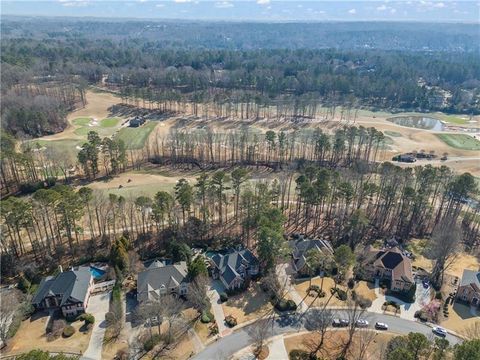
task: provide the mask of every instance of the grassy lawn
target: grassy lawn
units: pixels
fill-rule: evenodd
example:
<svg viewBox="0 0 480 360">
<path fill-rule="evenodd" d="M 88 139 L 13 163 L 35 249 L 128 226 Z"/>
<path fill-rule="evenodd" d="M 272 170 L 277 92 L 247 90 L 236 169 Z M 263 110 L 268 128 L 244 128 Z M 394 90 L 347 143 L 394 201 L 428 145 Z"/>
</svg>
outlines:
<svg viewBox="0 0 480 360">
<path fill-rule="evenodd" d="M 70 324 L 75 328 L 76 332 L 69 338 L 63 338 L 62 336 L 50 342 L 47 339 L 45 335 L 45 328 L 47 320 L 47 316 L 37 317 L 23 321 L 18 331 L 11 341 L 7 351 L 7 353 L 16 354 L 27 352 L 34 349 L 39 349 L 54 352 L 64 352 L 82 353 L 87 349 L 91 334 L 91 331 L 85 332 L 79 331 L 83 324 L 80 320 Z"/>
<path fill-rule="evenodd" d="M 257 283 L 253 283 L 248 290 L 241 294 L 229 297 L 228 301 L 222 304 L 223 309 L 225 316 L 231 315 L 236 318 L 238 324 L 258 318 L 265 314 L 272 309 L 272 305 L 270 304 L 268 295 L 260 289 L 260 287 Z"/>
<path fill-rule="evenodd" d="M 313 303 L 313 306 L 317 307 L 322 306 L 329 300 L 328 306 L 341 307 L 346 306 L 346 302 L 340 300 L 335 296 L 331 296 L 330 289 L 334 287 L 334 280 L 326 276 L 323 281 L 323 291 L 327 294 L 322 298 L 317 298 L 317 300 L 315 296 L 310 296 L 306 293 L 310 283 L 308 279 L 302 281 L 294 286 L 298 293 L 303 298 L 305 303 L 309 306 Z M 321 286 L 322 280 L 319 276 L 312 279 L 311 285 Z M 346 290 L 346 286 L 338 285 L 338 289 Z"/>
<path fill-rule="evenodd" d="M 459 125 L 464 125 L 468 123 L 468 118 L 467 116 L 461 117 L 457 115 L 448 115 L 442 114 L 438 117 L 442 120 L 449 123 Z"/>
<path fill-rule="evenodd" d="M 457 332 L 461 333 L 469 327 L 476 323 L 480 323 L 480 312 L 477 311 L 477 316 L 472 315 L 468 306 L 454 302 L 453 306 L 449 304 L 449 317 L 445 319 L 441 322 L 441 325 L 447 328 Z"/>
<path fill-rule="evenodd" d="M 144 126 L 136 128 L 127 127 L 120 130 L 116 136 L 116 138 L 124 141 L 126 145 L 127 149 L 141 149 L 143 148 L 148 137 L 152 131 L 158 124 L 158 122 L 147 122 Z"/>
<path fill-rule="evenodd" d="M 398 132 L 394 131 L 384 131 L 385 134 L 392 137 L 402 137 L 402 134 Z"/>
<path fill-rule="evenodd" d="M 328 331 L 325 336 L 323 349 L 316 355 L 323 359 L 327 359 L 331 360 L 336 359 L 340 352 L 343 345 L 347 338 L 347 331 Z M 383 352 L 388 342 L 395 334 L 385 332 L 377 334 L 372 333 L 373 339 L 366 350 L 365 359 L 380 359 Z M 300 349 L 308 352 L 308 343 L 312 341 L 318 342 L 319 335 L 315 333 L 304 333 L 299 335 L 287 336 L 284 338 L 284 342 L 287 353 L 295 349 Z M 354 336 L 351 348 L 351 356 L 347 357 L 354 359 L 359 356 L 360 343 L 366 341 L 361 339 L 362 335 L 366 339 L 359 331 Z"/>
<path fill-rule="evenodd" d="M 102 120 L 101 119 L 100 125 L 101 127 L 106 128 L 114 127 L 118 124 L 120 119 L 116 118 L 107 118 Z"/>
<path fill-rule="evenodd" d="M 73 161 L 75 160 L 78 152 L 77 146 L 80 146 L 85 142 L 81 140 L 67 139 L 63 139 L 61 140 L 48 141 L 44 140 L 33 140 L 28 142 L 28 145 L 34 149 L 41 148 L 39 149 L 46 148 L 41 151 L 47 151 L 48 156 L 48 152 L 53 150 L 59 152 L 57 153 L 65 154 Z"/>
<path fill-rule="evenodd" d="M 375 293 L 374 286 L 374 284 L 364 281 L 359 281 L 354 289 L 357 295 L 365 299 L 367 299 L 373 302 L 377 297 Z"/>
<path fill-rule="evenodd" d="M 75 119 L 72 121 L 73 125 L 80 126 L 86 126 L 90 123 L 91 119 L 92 118 L 88 118 L 84 117 L 86 118 L 79 118 Z"/>
<path fill-rule="evenodd" d="M 436 136 L 448 145 L 454 148 L 465 150 L 480 150 L 480 141 L 476 139 L 471 136 L 463 134 L 435 134 Z"/>
</svg>

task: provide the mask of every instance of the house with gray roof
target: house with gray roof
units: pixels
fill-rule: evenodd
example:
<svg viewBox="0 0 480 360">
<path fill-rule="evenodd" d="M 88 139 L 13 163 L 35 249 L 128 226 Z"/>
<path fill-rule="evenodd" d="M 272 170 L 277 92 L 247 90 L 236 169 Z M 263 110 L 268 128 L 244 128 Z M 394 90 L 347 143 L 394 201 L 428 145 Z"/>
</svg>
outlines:
<svg viewBox="0 0 480 360">
<path fill-rule="evenodd" d="M 300 238 L 299 240 L 293 241 L 290 244 L 293 250 L 292 253 L 292 266 L 295 271 L 298 275 L 310 275 L 310 269 L 308 265 L 308 257 L 310 252 L 315 252 L 329 256 L 333 256 L 334 251 L 329 241 L 320 239 L 306 239 Z"/>
<path fill-rule="evenodd" d="M 250 250 L 246 249 L 238 250 L 224 254 L 217 253 L 210 258 L 210 266 L 212 277 L 215 279 L 220 279 L 227 290 L 232 290 L 241 288 L 244 284 L 246 279 L 256 275 L 259 273 L 259 261 Z"/>
<path fill-rule="evenodd" d="M 480 308 L 480 271 L 477 271 L 465 269 L 463 272 L 462 278 L 458 288 L 456 299 L 467 303 L 470 305 L 475 306 Z"/>
<path fill-rule="evenodd" d="M 50 276 L 43 278 L 35 295 L 32 300 L 32 304 L 36 310 L 40 310 L 61 309 L 62 313 L 65 317 L 71 317 L 76 316 L 81 313 L 86 312 L 91 292 L 93 288 L 94 280 L 89 268 L 87 267 L 80 267 L 75 270 L 64 271 L 55 276 Z"/>
<path fill-rule="evenodd" d="M 164 295 L 170 294 L 178 296 L 181 295 L 186 295 L 188 291 L 188 270 L 186 262 L 183 261 L 179 263 L 170 265 L 166 265 L 162 262 L 158 260 L 152 262 L 145 271 L 139 273 L 137 279 L 137 298 L 139 302 L 157 300 Z"/>
</svg>

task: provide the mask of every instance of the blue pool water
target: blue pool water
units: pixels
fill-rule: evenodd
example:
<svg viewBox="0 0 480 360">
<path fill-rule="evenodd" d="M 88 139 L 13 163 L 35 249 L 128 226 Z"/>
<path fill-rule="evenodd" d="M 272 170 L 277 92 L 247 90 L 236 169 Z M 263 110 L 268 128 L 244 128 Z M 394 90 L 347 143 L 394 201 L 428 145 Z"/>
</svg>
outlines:
<svg viewBox="0 0 480 360">
<path fill-rule="evenodd" d="M 92 275 L 95 279 L 101 278 L 105 273 L 105 271 L 91 266 L 90 269 L 90 271 Z"/>
</svg>

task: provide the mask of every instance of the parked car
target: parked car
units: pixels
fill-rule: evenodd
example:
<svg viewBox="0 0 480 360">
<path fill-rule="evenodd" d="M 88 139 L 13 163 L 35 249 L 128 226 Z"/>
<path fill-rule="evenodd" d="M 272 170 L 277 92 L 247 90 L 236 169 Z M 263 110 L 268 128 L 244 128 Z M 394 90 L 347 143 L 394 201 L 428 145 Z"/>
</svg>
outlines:
<svg viewBox="0 0 480 360">
<path fill-rule="evenodd" d="M 380 322 L 376 322 L 375 327 L 375 329 L 382 330 L 388 330 L 388 325 L 385 323 Z"/>
<path fill-rule="evenodd" d="M 345 319 L 334 319 L 332 322 L 332 326 L 335 327 L 347 327 L 349 325 L 349 321 Z"/>
<path fill-rule="evenodd" d="M 440 336 L 441 337 L 445 337 L 447 336 L 447 332 L 444 328 L 437 326 L 435 327 L 433 327 L 432 332 L 436 335 Z"/>
<path fill-rule="evenodd" d="M 356 326 L 360 328 L 365 328 L 369 326 L 369 322 L 368 321 L 363 319 L 360 319 L 356 321 Z"/>
</svg>

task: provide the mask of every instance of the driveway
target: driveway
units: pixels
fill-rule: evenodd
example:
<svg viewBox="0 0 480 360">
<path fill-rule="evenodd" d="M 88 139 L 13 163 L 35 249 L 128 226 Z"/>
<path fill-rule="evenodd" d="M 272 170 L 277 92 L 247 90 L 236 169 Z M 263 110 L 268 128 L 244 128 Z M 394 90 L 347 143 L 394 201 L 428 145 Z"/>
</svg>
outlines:
<svg viewBox="0 0 480 360">
<path fill-rule="evenodd" d="M 90 339 L 89 345 L 82 357 L 81 360 L 94 360 L 101 359 L 104 335 L 107 327 L 105 319 L 105 315 L 109 310 L 109 304 L 111 295 L 111 291 L 93 296 L 91 296 L 88 305 L 87 312 L 92 314 L 96 318 Z"/>
<path fill-rule="evenodd" d="M 226 326 L 224 321 L 225 317 L 222 305 L 220 299 L 220 293 L 225 291 L 224 287 L 220 280 L 211 280 L 211 285 L 207 292 L 209 298 L 212 306 L 212 311 L 215 317 L 219 332 L 220 337 L 230 334 L 232 330 Z"/>
<path fill-rule="evenodd" d="M 421 282 L 417 282 L 417 286 L 415 298 L 415 303 L 407 303 L 393 296 L 389 295 L 385 295 L 380 292 L 379 280 L 376 278 L 375 285 L 375 293 L 377 297 L 372 303 L 372 305 L 369 309 L 369 311 L 379 313 L 384 313 L 382 306 L 385 301 L 394 301 L 400 305 L 400 312 L 399 316 L 404 319 L 415 321 L 415 313 L 420 310 L 431 301 L 430 293 L 430 289 L 424 289 L 424 288 Z"/>
<path fill-rule="evenodd" d="M 289 263 L 285 263 L 277 265 L 276 270 L 277 277 L 279 282 L 280 282 L 281 286 L 285 286 L 285 289 L 292 300 L 296 303 L 300 310 L 304 312 L 308 310 L 308 305 L 304 302 L 302 297 L 295 288 L 292 283 L 292 274 L 291 267 Z"/>
<path fill-rule="evenodd" d="M 224 358 L 231 358 L 233 354 L 250 345 L 252 341 L 249 334 L 255 324 L 244 327 L 234 332 L 230 335 L 219 339 L 207 347 L 200 353 L 193 357 L 193 359 L 200 360 L 208 360 Z M 383 322 L 389 324 L 389 331 L 400 334 L 407 334 L 411 332 L 420 332 L 428 337 L 432 336 L 432 328 L 420 322 L 415 322 L 389 315 L 373 313 L 366 313 L 365 316 L 371 324 L 378 322 Z M 304 321 L 298 322 L 298 315 L 287 315 L 277 318 L 274 322 L 270 336 L 275 336 L 284 334 L 297 332 L 305 330 Z M 452 346 L 458 343 L 462 340 L 449 333 L 446 338 Z M 331 310 L 335 313 L 335 317 L 347 317 L 345 310 Z M 309 317 L 307 313 L 304 319 Z"/>
</svg>

